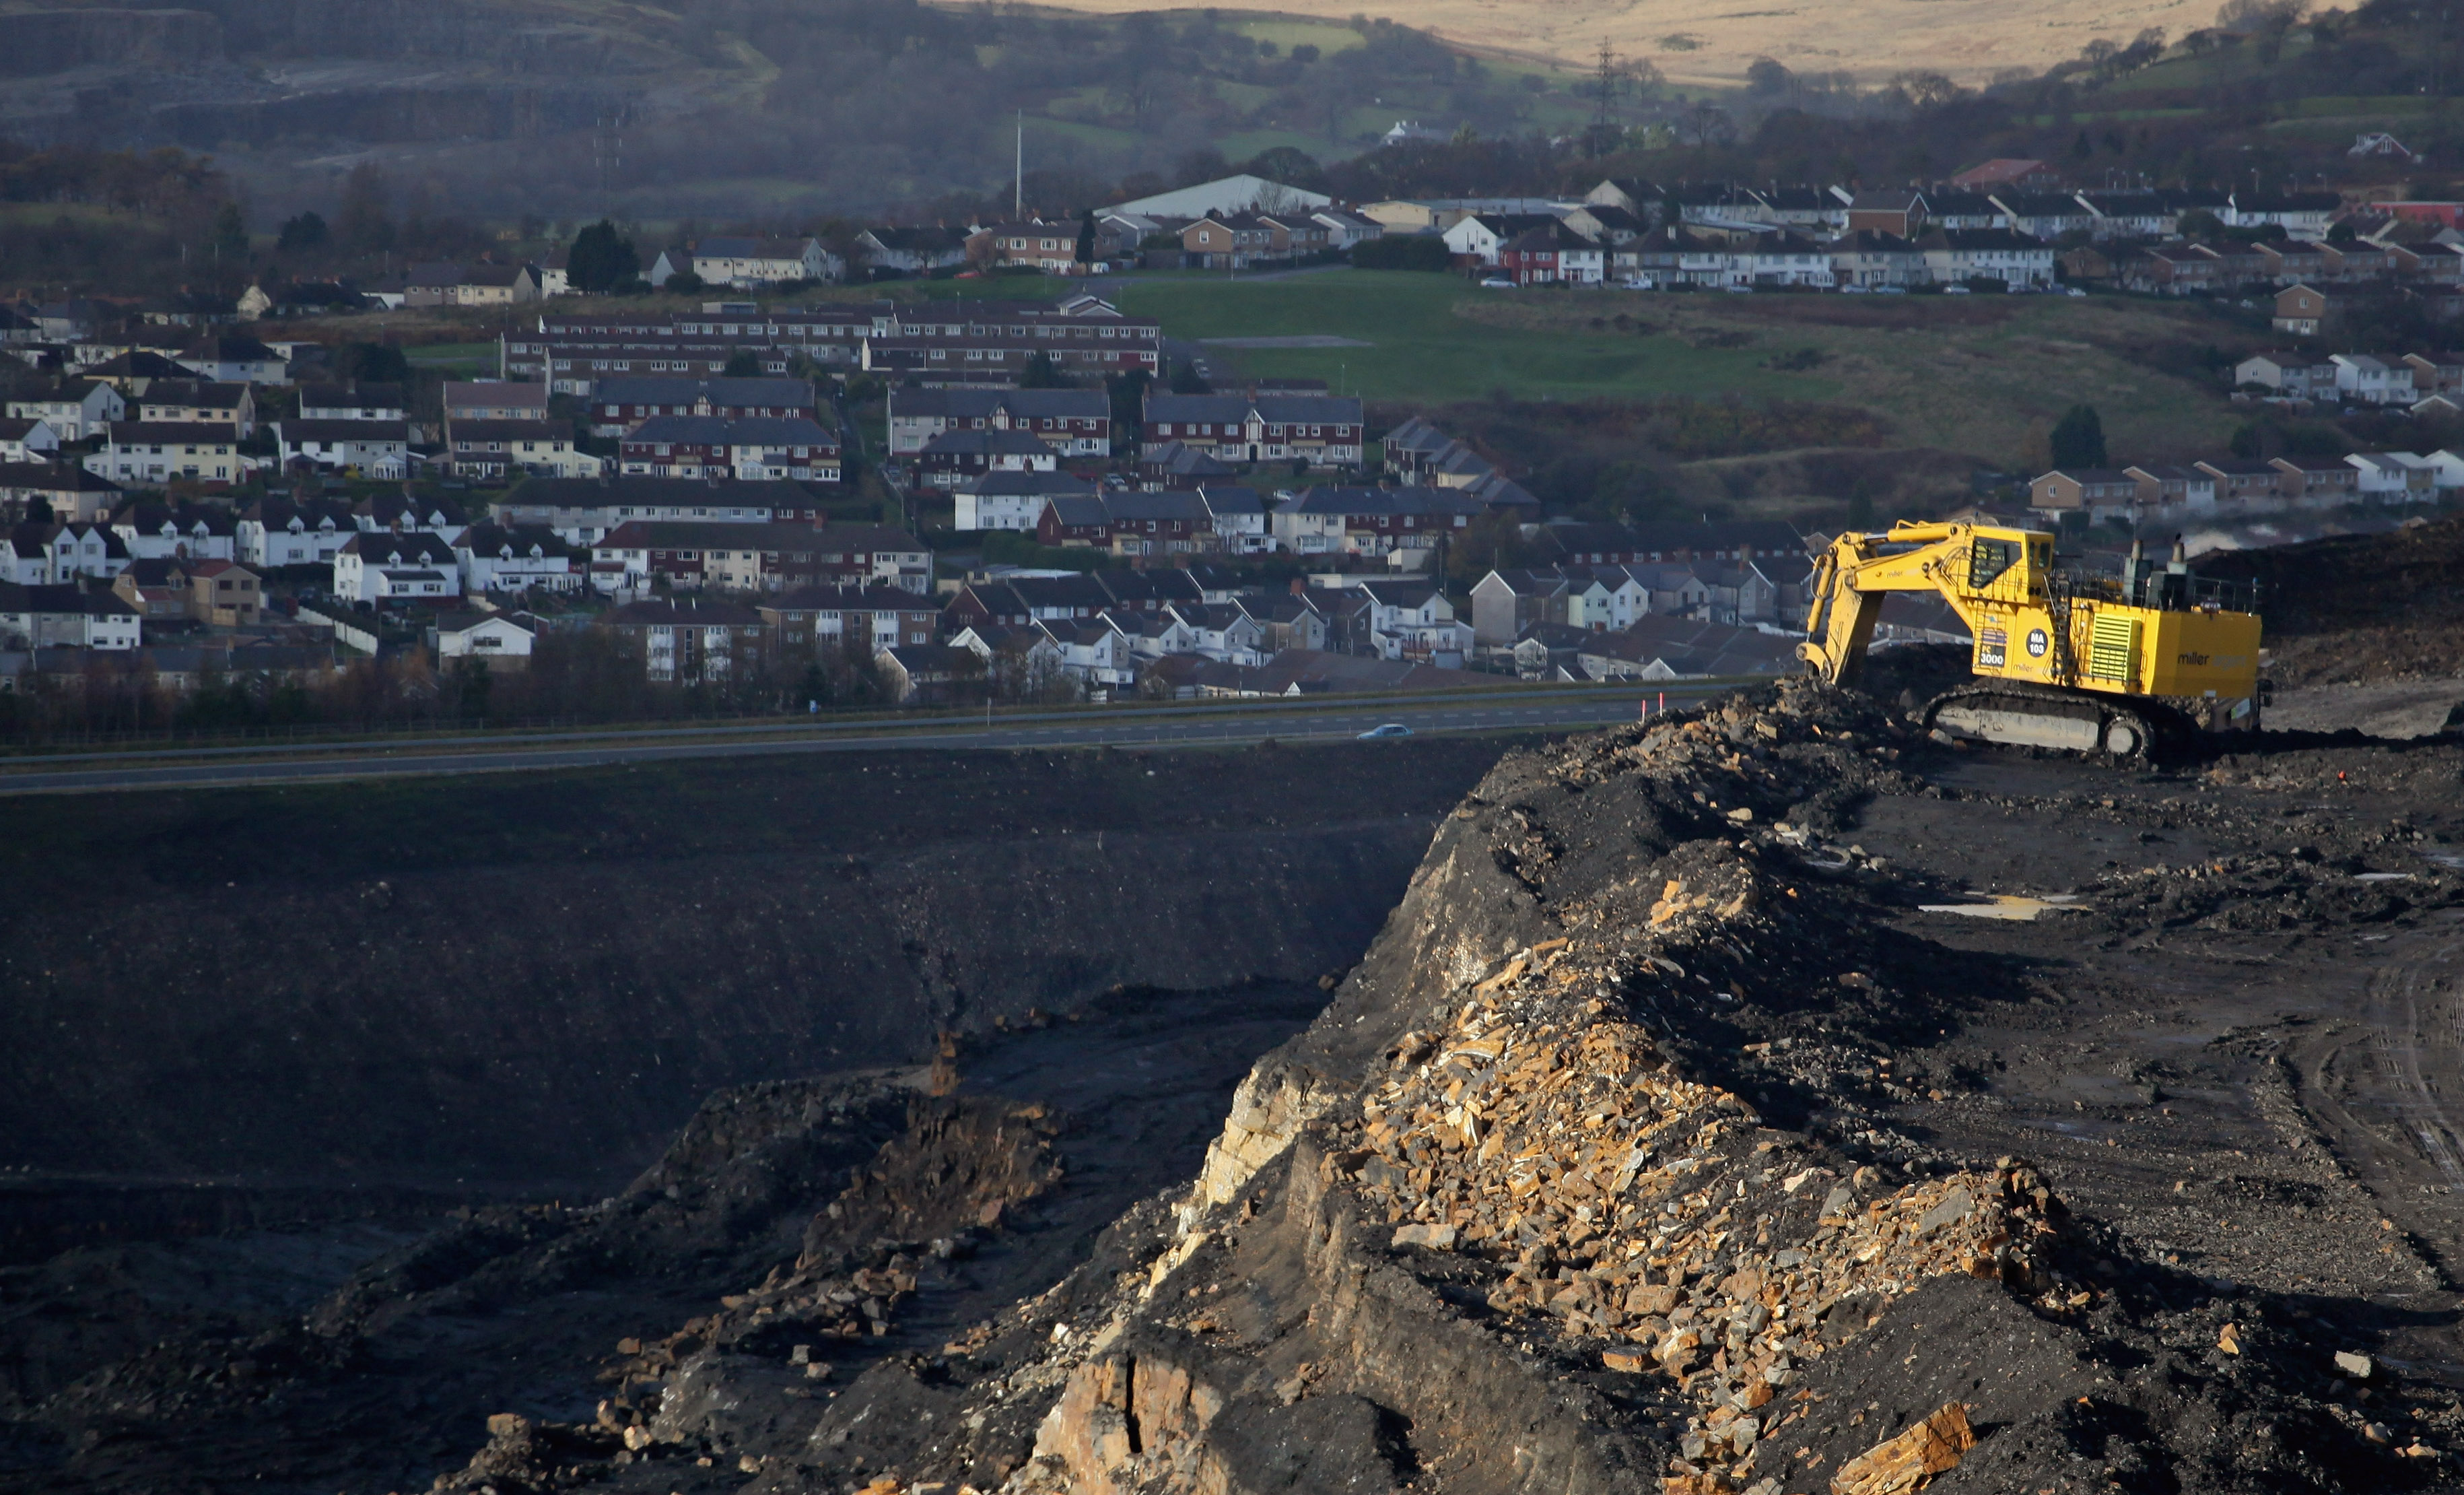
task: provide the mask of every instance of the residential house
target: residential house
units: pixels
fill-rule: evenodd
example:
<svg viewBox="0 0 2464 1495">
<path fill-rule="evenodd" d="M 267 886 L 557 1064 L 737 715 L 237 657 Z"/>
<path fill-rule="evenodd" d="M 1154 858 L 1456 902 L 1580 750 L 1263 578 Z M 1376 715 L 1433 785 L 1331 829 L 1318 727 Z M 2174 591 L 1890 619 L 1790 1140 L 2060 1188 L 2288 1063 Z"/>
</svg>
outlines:
<svg viewBox="0 0 2464 1495">
<path fill-rule="evenodd" d="M 619 525 L 631 521 L 814 524 L 823 517 L 825 501 L 801 484 L 787 480 L 753 482 L 728 478 L 669 478 L 603 476 L 593 479 L 531 479 L 491 504 L 497 522 L 509 525 L 544 525 L 574 546 L 592 546 Z"/>
<path fill-rule="evenodd" d="M 273 423 L 285 472 L 300 465 L 326 471 L 355 471 L 361 476 L 385 481 L 408 478 L 410 427 L 406 422 L 382 420 L 286 419 Z"/>
<path fill-rule="evenodd" d="M 2340 304 L 2325 292 L 2307 284 L 2297 283 L 2281 290 L 2276 295 L 2273 321 L 2274 330 L 2298 336 L 2316 337 L 2327 331 L 2339 318 Z"/>
<path fill-rule="evenodd" d="M 1049 622 L 1043 624 L 1060 649 L 1059 670 L 1093 695 L 1134 684 L 1139 662 L 1132 638 L 1112 617 L 1100 614 L 1092 619 L 1077 622 Z"/>
<path fill-rule="evenodd" d="M 1562 622 L 1570 584 L 1563 574 L 1552 568 L 1490 569 L 1471 590 L 1473 636 L 1478 645 L 1493 648 L 1510 647 L 1537 623 Z"/>
<path fill-rule="evenodd" d="M 588 560 L 560 536 L 546 526 L 506 526 L 491 523 L 471 525 L 452 545 L 465 594 L 478 595 L 494 591 L 570 591 L 582 589 Z"/>
<path fill-rule="evenodd" d="M 1357 591 L 1371 605 L 1368 615 L 1371 648 L 1379 658 L 1460 668 L 1474 643 L 1474 628 L 1457 618 L 1452 603 L 1441 591 L 1426 583 L 1372 579 L 1347 591 Z"/>
<path fill-rule="evenodd" d="M 590 397 L 590 418 L 594 435 L 622 436 L 648 419 L 663 415 L 732 418 L 818 418 L 820 406 L 812 384 L 805 379 L 735 378 L 647 377 L 615 378 L 598 381 Z"/>
<path fill-rule="evenodd" d="M 996 224 L 974 231 L 967 239 L 966 256 L 972 261 L 1031 266 L 1049 274 L 1067 275 L 1080 268 L 1077 257 L 1081 225 L 1075 221 L 1050 222 L 1031 220 L 1020 224 Z"/>
<path fill-rule="evenodd" d="M 38 462 L 31 463 L 0 463 L 0 504 L 12 505 L 21 513 L 39 501 L 55 520 L 68 523 L 88 523 L 101 518 L 116 508 L 124 494 L 122 488 L 77 464 L 65 462 Z"/>
<path fill-rule="evenodd" d="M 119 390 L 108 384 L 91 380 L 71 380 L 49 393 L 9 400 L 8 414 L 12 417 L 43 421 L 62 441 L 77 442 L 100 435 L 109 424 L 121 421 L 126 417 L 126 403 Z"/>
<path fill-rule="evenodd" d="M 2218 508 L 2229 513 L 2268 510 L 2280 506 L 2283 475 L 2269 462 L 2255 459 L 2204 459 L 2193 465 L 2215 480 Z"/>
<path fill-rule="evenodd" d="M 1258 554 L 1269 552 L 1275 547 L 1266 500 L 1253 488 L 1234 483 L 1206 481 L 1192 489 L 1205 506 L 1214 534 L 1214 547 L 1229 554 Z"/>
<path fill-rule="evenodd" d="M 255 432 L 255 404 L 251 384 L 183 378 L 150 379 L 136 400 L 139 422 L 161 424 L 221 424 L 229 426 L 236 437 L 244 439 Z"/>
<path fill-rule="evenodd" d="M 353 522 L 362 532 L 422 533 L 437 534 L 449 542 L 457 539 L 470 522 L 457 503 L 444 498 L 427 498 L 406 491 L 372 494 L 353 505 Z"/>
<path fill-rule="evenodd" d="M 1260 650 L 1270 658 L 1287 650 L 1324 651 L 1328 646 L 1329 622 L 1304 592 L 1270 593 L 1263 596 L 1244 594 L 1230 599 L 1260 626 Z"/>
<path fill-rule="evenodd" d="M 1902 287 L 1925 283 L 1929 276 L 1925 254 L 1906 236 L 1869 228 L 1850 231 L 1832 242 L 1829 252 L 1832 272 L 1838 286 L 1866 288 Z"/>
<path fill-rule="evenodd" d="M 653 578 L 665 578 L 671 587 L 715 587 L 761 591 L 783 591 L 814 584 L 894 586 L 925 595 L 931 592 L 931 551 L 903 529 L 871 524 L 765 524 L 649 523 L 637 521 L 622 524 L 592 547 L 592 583 L 608 591 L 649 586 Z"/>
<path fill-rule="evenodd" d="M 1530 230 L 1558 225 L 1559 219 L 1553 212 L 1477 213 L 1466 215 L 1443 231 L 1442 237 L 1455 262 L 1460 265 L 1490 267 L 1499 265 L 1507 245 Z"/>
<path fill-rule="evenodd" d="M 216 382 L 272 386 L 288 383 L 288 361 L 274 349 L 253 338 L 229 333 L 208 335 L 185 346 L 173 355 L 175 362 L 201 378 Z"/>
<path fill-rule="evenodd" d="M 447 381 L 442 390 L 443 413 L 449 423 L 459 420 L 498 421 L 546 421 L 549 417 L 549 395 L 546 384 L 505 381 Z"/>
<path fill-rule="evenodd" d="M 602 473 L 605 459 L 577 449 L 571 425 L 561 421 L 512 419 L 458 418 L 448 423 L 447 457 L 456 476 L 498 480 L 517 475 L 560 478 L 595 478 Z"/>
<path fill-rule="evenodd" d="M 2218 496 L 2214 476 L 2197 467 L 2174 464 L 2151 464 L 2127 466 L 2123 471 L 2136 481 L 2138 511 L 2144 516 L 2170 517 L 2210 512 L 2215 508 Z"/>
<path fill-rule="evenodd" d="M 1923 229 L 1929 212 L 1924 194 L 1907 190 L 1879 189 L 1858 191 L 1846 209 L 1846 233 L 1874 232 L 1911 241 Z"/>
<path fill-rule="evenodd" d="M 2436 499 L 2436 471 L 2429 459 L 2408 453 L 2355 453 L 2343 459 L 2358 472 L 2356 493 L 2360 499 L 2388 503 L 2431 502 Z"/>
<path fill-rule="evenodd" d="M 1150 488 L 1193 488 L 1212 480 L 1227 480 L 1237 476 L 1238 469 L 1213 456 L 1213 446 L 1202 449 L 1177 438 L 1161 442 L 1143 443 L 1136 466 L 1141 484 Z"/>
<path fill-rule="evenodd" d="M 2299 507 L 2311 508 L 2338 507 L 2356 502 L 2360 496 L 2360 472 L 2343 457 L 2282 457 L 2272 459 L 2271 464 L 2280 474 L 2279 484 L 2283 497 Z"/>
<path fill-rule="evenodd" d="M 2090 216 L 2086 231 L 2095 241 L 2123 239 L 2163 239 L 2176 234 L 2182 211 L 2171 203 L 2164 193 L 2146 190 L 2105 191 L 2086 190 L 2076 195 Z"/>
<path fill-rule="evenodd" d="M 2033 192 L 2000 190 L 1989 194 L 1993 205 L 2001 210 L 2008 231 L 2040 241 L 2051 241 L 2068 234 L 2090 234 L 2097 217 L 2091 209 L 2075 195 L 2059 192 Z"/>
<path fill-rule="evenodd" d="M 2441 393 L 2450 394 L 2464 391 L 2464 351 L 2450 351 L 2428 354 L 2410 353 L 2404 355 L 2403 362 L 2412 369 L 2415 391 L 2422 394 Z"/>
<path fill-rule="evenodd" d="M 460 564 L 450 543 L 439 535 L 416 531 L 363 531 L 348 538 L 334 555 L 332 591 L 336 597 L 350 602 L 437 601 L 461 594 Z"/>
<path fill-rule="evenodd" d="M 2413 368 L 2396 355 L 2337 354 L 2329 359 L 2336 370 L 2336 390 L 2347 401 L 2361 404 L 2411 406 L 2416 399 Z"/>
<path fill-rule="evenodd" d="M 526 667 L 544 625 L 529 614 L 497 611 L 441 611 L 434 617 L 434 639 L 438 656 L 450 668 L 480 660 L 493 669 L 520 669 Z"/>
<path fill-rule="evenodd" d="M 180 568 L 187 582 L 187 611 L 189 616 L 210 627 L 230 629 L 253 626 L 259 620 L 263 606 L 260 580 L 254 572 L 231 560 L 187 561 Z"/>
<path fill-rule="evenodd" d="M 983 686 L 989 674 L 989 654 L 952 644 L 921 643 L 881 650 L 874 658 L 875 668 L 893 703 L 904 705 L 947 704 Z"/>
<path fill-rule="evenodd" d="M 1606 279 L 1607 257 L 1601 246 L 1558 221 L 1552 220 L 1518 234 L 1500 247 L 1496 262 L 1499 271 L 1521 285 L 1550 282 L 1597 285 Z"/>
<path fill-rule="evenodd" d="M 2234 380 L 2237 388 L 2261 387 L 2288 399 L 2333 399 L 2341 370 L 2332 361 L 2298 353 L 2265 351 L 2248 357 L 2235 366 Z"/>
<path fill-rule="evenodd" d="M 1150 390 L 1144 399 L 1145 435 L 1150 444 L 1176 440 L 1225 462 L 1296 460 L 1326 467 L 1359 467 L 1363 454 L 1363 413 L 1360 399 L 1322 394 L 1176 394 Z"/>
<path fill-rule="evenodd" d="M 1804 557 L 1808 552 L 1806 539 L 1786 523 L 1771 521 L 1737 521 L 1696 523 L 1662 523 L 1635 525 L 1553 521 L 1526 526 L 1523 532 L 1543 559 L 1562 566 L 1655 565 L 1706 561 L 1753 563 L 1766 556 Z"/>
<path fill-rule="evenodd" d="M 0 581 L 0 646 L 11 649 L 66 648 L 80 650 L 127 651 L 140 648 L 143 629 L 142 614 L 126 601 L 110 591 L 93 591 L 76 583 L 32 584 Z"/>
<path fill-rule="evenodd" d="M 227 506 L 182 502 L 175 506 L 152 501 L 139 501 L 126 504 L 114 518 L 111 525 L 131 559 L 233 560 L 236 541 L 236 518 Z"/>
<path fill-rule="evenodd" d="M 1057 496 L 1050 500 L 1040 516 L 1036 532 L 1040 544 L 1059 547 L 1097 547 L 1127 557 L 1188 556 L 1218 549 L 1221 543 L 1205 500 L 1197 492 L 1106 491 L 1085 496 Z"/>
<path fill-rule="evenodd" d="M 359 529 L 351 511 L 341 503 L 317 499 L 298 503 L 284 498 L 264 498 L 241 509 L 234 524 L 234 557 L 262 574 L 268 569 L 288 566 L 331 565 L 336 554 Z"/>
<path fill-rule="evenodd" d="M 245 479 L 249 461 L 236 452 L 237 439 L 228 424 L 158 424 L 120 421 L 106 427 L 104 449 L 83 459 L 87 470 L 117 483 L 155 486 L 182 478 L 207 484 L 228 484 Z"/>
<path fill-rule="evenodd" d="M 789 590 L 756 605 L 760 617 L 772 630 L 776 646 L 785 655 L 858 653 L 868 659 L 884 648 L 932 643 L 941 612 L 930 597 L 899 587 L 877 585 L 809 585 Z"/>
<path fill-rule="evenodd" d="M 887 395 L 889 453 L 893 457 L 918 455 L 935 435 L 968 430 L 1023 430 L 1063 457 L 1107 457 L 1111 455 L 1111 406 L 1108 392 L 1099 389 L 891 389 Z"/>
<path fill-rule="evenodd" d="M 708 284 L 751 289 L 836 279 L 839 262 L 816 238 L 759 238 L 740 236 L 706 236 L 693 245 L 691 257 L 693 272 Z"/>
<path fill-rule="evenodd" d="M 1595 681 L 1651 681 L 1784 675 L 1798 669 L 1793 639 L 1753 629 L 1717 623 L 1656 616 L 1640 619 L 1627 631 L 1583 634 L 1575 642 L 1573 675 Z"/>
<path fill-rule="evenodd" d="M 636 601 L 614 608 L 602 615 L 597 624 L 642 662 L 647 680 L 663 683 L 691 684 L 713 682 L 759 671 L 766 654 L 769 630 L 758 613 L 746 606 L 711 598 L 684 597 Z"/>
<path fill-rule="evenodd" d="M 353 380 L 340 383 L 302 384 L 298 396 L 300 420 L 377 421 L 405 421 L 408 413 L 405 389 L 399 384 Z"/>
<path fill-rule="evenodd" d="M 967 262 L 967 232 L 941 226 L 871 228 L 862 232 L 857 240 L 860 257 L 876 271 L 890 270 L 908 275 L 922 275 L 934 270 L 962 267 Z"/>
<path fill-rule="evenodd" d="M 1326 248 L 1346 251 L 1360 243 L 1383 236 L 1386 228 L 1375 221 L 1350 212 L 1331 208 L 1322 208 L 1310 213 L 1310 218 L 1326 231 Z"/>
<path fill-rule="evenodd" d="M 969 480 L 995 473 L 1054 473 L 1060 456 L 1050 445 L 1027 429 L 948 430 L 930 437 L 913 458 L 919 481 L 932 487 L 953 488 Z"/>
<path fill-rule="evenodd" d="M 1096 490 L 1087 480 L 1056 471 L 1004 470 L 987 472 L 960 481 L 953 488 L 956 530 L 985 530 L 1034 531 L 1048 501 L 1057 496 L 1089 496 Z"/>
<path fill-rule="evenodd" d="M 0 463 L 19 464 L 51 460 L 57 455 L 61 444 L 58 433 L 41 418 L 12 417 L 0 422 Z"/>
<path fill-rule="evenodd" d="M 1048 697 L 1057 685 L 1067 682 L 1073 694 L 1076 686 L 1063 672 L 1063 651 L 1049 631 L 1041 625 L 1015 627 L 962 628 L 948 640 L 949 645 L 978 654 L 990 683 L 1001 693 L 1016 699 L 1040 700 Z"/>
<path fill-rule="evenodd" d="M 2257 227 L 2272 225 L 2283 228 L 2290 238 L 2322 239 L 2343 204 L 2340 194 L 2330 191 L 2272 193 L 2236 191 L 2231 194 L 2220 216 L 2228 227 Z"/>
<path fill-rule="evenodd" d="M 1434 487 L 1395 488 L 1324 487 L 1309 489 L 1273 512 L 1270 522 L 1278 548 L 1301 554 L 1345 554 L 1387 557 L 1390 566 L 1399 569 L 1424 569 L 1443 538 L 1461 532 L 1485 506 L 1457 490 Z"/>
<path fill-rule="evenodd" d="M 2082 514 L 2092 520 L 2131 517 L 2140 501 L 2140 481 L 2126 471 L 2096 468 L 2077 468 L 2048 472 L 2031 480 L 2030 506 L 2038 517 L 2057 520 L 2066 514 Z"/>
<path fill-rule="evenodd" d="M 715 415 L 660 415 L 646 419 L 621 439 L 620 458 L 625 475 L 685 479 L 730 477 L 746 481 L 786 480 L 835 483 L 841 479 L 841 445 L 836 435 L 805 417 L 764 417 L 731 419 Z"/>
<path fill-rule="evenodd" d="M 1935 283 L 1958 284 L 1972 280 L 2001 281 L 2013 289 L 2050 289 L 2055 283 L 2053 246 L 2023 232 L 2007 229 L 1954 230 L 1931 228 L 1916 239 L 1915 248 L 1923 257 L 1927 274 Z"/>
</svg>

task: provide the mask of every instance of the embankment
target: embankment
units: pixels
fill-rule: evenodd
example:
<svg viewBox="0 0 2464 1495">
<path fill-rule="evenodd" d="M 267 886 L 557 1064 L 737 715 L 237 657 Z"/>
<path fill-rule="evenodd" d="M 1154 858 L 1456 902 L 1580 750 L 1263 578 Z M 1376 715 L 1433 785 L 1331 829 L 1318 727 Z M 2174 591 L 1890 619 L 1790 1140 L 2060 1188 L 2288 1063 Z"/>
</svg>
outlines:
<svg viewBox="0 0 2464 1495">
<path fill-rule="evenodd" d="M 1188 755 L 905 753 L 280 791 L 21 799 L 0 863 L 16 893 L 0 918 L 0 982 L 12 1031 L 0 1055 L 0 1170 L 54 1201 L 0 1229 L 0 1249 L 22 1260 L 94 1234 L 58 1197 L 65 1183 L 93 1183 L 98 1211 L 139 1234 L 234 1218 L 205 1184 L 329 1194 L 605 1193 L 638 1171 L 715 1087 L 929 1057 L 933 1037 L 1070 1010 L 1112 988 L 1200 989 L 1314 978 L 1353 962 L 1401 891 L 1438 818 L 1496 757 L 1495 744 L 1431 741 Z"/>
</svg>

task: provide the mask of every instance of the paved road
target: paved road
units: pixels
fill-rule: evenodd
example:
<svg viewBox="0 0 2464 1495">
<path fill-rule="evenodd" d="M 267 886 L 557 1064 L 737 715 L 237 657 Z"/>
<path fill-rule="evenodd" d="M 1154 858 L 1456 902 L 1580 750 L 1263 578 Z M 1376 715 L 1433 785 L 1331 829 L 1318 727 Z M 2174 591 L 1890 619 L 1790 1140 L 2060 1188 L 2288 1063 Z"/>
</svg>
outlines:
<svg viewBox="0 0 2464 1495">
<path fill-rule="evenodd" d="M 106 763 L 70 769 L 32 768 L 0 775 L 0 794 L 297 784 L 393 776 L 556 770 L 684 759 L 855 750 L 1007 750 L 1102 746 L 1164 748 L 1250 744 L 1268 737 L 1287 742 L 1347 740 L 1385 723 L 1402 723 L 1419 734 L 1580 728 L 1633 721 L 1646 695 L 1658 705 L 1663 693 L 1657 688 L 1514 696 L 1503 699 L 1461 698 L 1293 708 L 1270 705 L 1207 711 L 1188 709 L 1069 720 L 1044 713 L 1021 722 L 866 729 L 827 728 L 748 740 L 701 737 L 684 741 L 629 741 L 449 748 L 402 744 L 331 747 L 315 757 L 287 754 L 274 760 Z M 1709 690 L 1664 693 L 1668 706 L 1689 704 Z"/>
</svg>

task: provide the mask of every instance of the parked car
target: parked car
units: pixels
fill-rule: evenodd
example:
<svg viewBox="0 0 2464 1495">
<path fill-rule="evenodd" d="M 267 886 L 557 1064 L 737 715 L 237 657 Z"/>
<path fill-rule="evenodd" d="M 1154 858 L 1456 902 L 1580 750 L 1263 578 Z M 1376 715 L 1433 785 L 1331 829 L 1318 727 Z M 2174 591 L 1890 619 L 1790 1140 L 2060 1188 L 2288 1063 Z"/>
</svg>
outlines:
<svg viewBox="0 0 2464 1495">
<path fill-rule="evenodd" d="M 1971 288 L 1965 285 L 1947 285 L 1943 288 L 1943 294 L 1949 295 L 1964 296 L 1972 294 Z"/>
<path fill-rule="evenodd" d="M 1407 737 L 1413 735 L 1411 729 L 1402 724 L 1389 723 L 1380 725 L 1359 734 L 1357 740 L 1368 740 Z"/>
<path fill-rule="evenodd" d="M 1515 289 L 1515 282 L 1509 278 L 1503 276 L 1490 276 L 1482 279 L 1479 283 L 1482 288 L 1500 289 Z"/>
</svg>

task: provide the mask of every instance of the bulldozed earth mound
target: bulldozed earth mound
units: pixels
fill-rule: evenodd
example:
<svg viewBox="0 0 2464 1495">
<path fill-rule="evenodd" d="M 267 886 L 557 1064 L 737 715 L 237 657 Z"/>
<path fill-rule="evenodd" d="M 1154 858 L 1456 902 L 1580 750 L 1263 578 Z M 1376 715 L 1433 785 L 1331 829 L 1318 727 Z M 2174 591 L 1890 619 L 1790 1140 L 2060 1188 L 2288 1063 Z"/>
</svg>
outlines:
<svg viewBox="0 0 2464 1495">
<path fill-rule="evenodd" d="M 2464 675 L 2464 518 L 2409 523 L 2387 533 L 2320 540 L 2300 545 L 2207 555 L 2198 562 L 2201 574 L 2259 583 L 2270 672 L 2279 688 Z"/>
</svg>

